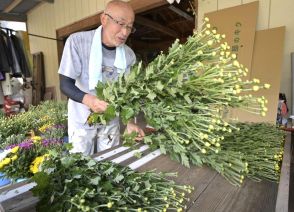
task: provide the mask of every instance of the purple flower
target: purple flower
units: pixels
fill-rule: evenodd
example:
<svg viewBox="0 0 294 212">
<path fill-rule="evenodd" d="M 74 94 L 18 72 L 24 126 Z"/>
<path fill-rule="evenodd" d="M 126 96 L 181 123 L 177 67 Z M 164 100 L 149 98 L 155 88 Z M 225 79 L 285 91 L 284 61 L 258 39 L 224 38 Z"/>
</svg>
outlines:
<svg viewBox="0 0 294 212">
<path fill-rule="evenodd" d="M 29 139 L 27 139 L 25 140 L 17 146 L 21 147 L 19 148 L 27 149 L 31 148 L 33 145 L 33 140 Z"/>
</svg>

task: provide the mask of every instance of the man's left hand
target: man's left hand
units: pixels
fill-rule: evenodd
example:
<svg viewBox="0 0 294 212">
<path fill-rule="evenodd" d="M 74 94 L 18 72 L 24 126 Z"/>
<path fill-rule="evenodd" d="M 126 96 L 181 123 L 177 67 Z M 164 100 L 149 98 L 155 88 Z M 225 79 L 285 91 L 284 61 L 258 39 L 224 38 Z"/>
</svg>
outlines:
<svg viewBox="0 0 294 212">
<path fill-rule="evenodd" d="M 137 125 L 131 122 L 130 121 L 127 125 L 126 130 L 125 129 L 126 133 L 131 134 L 129 133 L 135 132 L 137 133 L 137 137 L 134 139 L 139 141 L 142 140 L 145 135 L 144 131 Z"/>
</svg>

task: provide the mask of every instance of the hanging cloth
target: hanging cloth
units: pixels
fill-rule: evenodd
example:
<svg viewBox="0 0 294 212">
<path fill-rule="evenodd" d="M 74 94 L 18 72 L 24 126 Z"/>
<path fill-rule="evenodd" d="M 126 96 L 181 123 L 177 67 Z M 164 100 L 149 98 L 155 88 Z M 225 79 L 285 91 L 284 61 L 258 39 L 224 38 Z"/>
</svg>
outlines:
<svg viewBox="0 0 294 212">
<path fill-rule="evenodd" d="M 18 61 L 20 66 L 21 72 L 24 77 L 26 77 L 26 78 L 31 76 L 29 68 L 25 57 L 24 50 L 22 46 L 22 42 L 17 36 L 13 35 L 11 35 L 11 38 L 13 42 L 16 52 Z"/>
<path fill-rule="evenodd" d="M 12 54 L 13 64 L 13 69 L 12 76 L 15 77 L 21 77 L 22 75 L 21 67 L 19 63 L 19 56 L 15 47 L 14 42 L 12 38 L 13 38 L 13 35 L 10 35 L 8 39 L 8 45 L 11 50 Z"/>
</svg>

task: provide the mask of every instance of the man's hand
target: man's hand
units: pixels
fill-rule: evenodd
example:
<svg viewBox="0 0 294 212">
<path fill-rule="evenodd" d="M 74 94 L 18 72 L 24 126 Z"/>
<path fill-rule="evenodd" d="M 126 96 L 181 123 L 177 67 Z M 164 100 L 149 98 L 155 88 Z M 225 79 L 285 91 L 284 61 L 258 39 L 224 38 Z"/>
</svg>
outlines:
<svg viewBox="0 0 294 212">
<path fill-rule="evenodd" d="M 125 129 L 126 133 L 131 134 L 129 133 L 136 132 L 137 134 L 137 138 L 136 136 L 135 140 L 140 140 L 138 141 L 142 140 L 145 135 L 144 131 L 137 125 L 131 122 L 130 121 L 127 125 L 126 130 Z"/>
<path fill-rule="evenodd" d="M 86 105 L 94 112 L 101 113 L 105 112 L 106 108 L 107 110 L 108 104 L 108 103 L 102 100 L 100 100 L 95 96 L 90 94 L 86 94 L 83 99 L 82 102 L 82 103 Z"/>
</svg>

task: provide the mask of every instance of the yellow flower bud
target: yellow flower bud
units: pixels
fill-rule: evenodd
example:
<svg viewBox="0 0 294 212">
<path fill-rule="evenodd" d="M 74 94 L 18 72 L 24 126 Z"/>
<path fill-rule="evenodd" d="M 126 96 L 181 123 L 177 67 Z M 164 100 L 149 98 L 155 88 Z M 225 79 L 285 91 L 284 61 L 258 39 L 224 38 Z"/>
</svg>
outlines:
<svg viewBox="0 0 294 212">
<path fill-rule="evenodd" d="M 19 148 L 19 146 L 15 146 L 15 147 L 11 149 L 11 153 L 15 153 L 18 152 Z"/>
<path fill-rule="evenodd" d="M 108 202 L 107 205 L 108 208 L 111 208 L 113 204 L 111 203 L 113 202 Z"/>
<path fill-rule="evenodd" d="M 259 90 L 259 86 L 256 85 L 252 87 L 253 91 L 258 91 Z"/>
<path fill-rule="evenodd" d="M 208 22 L 209 20 L 208 16 L 207 18 L 206 16 L 204 19 L 205 22 Z"/>
<path fill-rule="evenodd" d="M 269 84 L 264 84 L 264 88 L 269 89 L 271 85 Z"/>
<path fill-rule="evenodd" d="M 11 157 L 11 160 L 14 161 L 19 157 L 16 155 L 15 155 Z"/>
<path fill-rule="evenodd" d="M 213 44 L 213 40 L 210 40 L 206 43 L 210 46 Z"/>
</svg>

